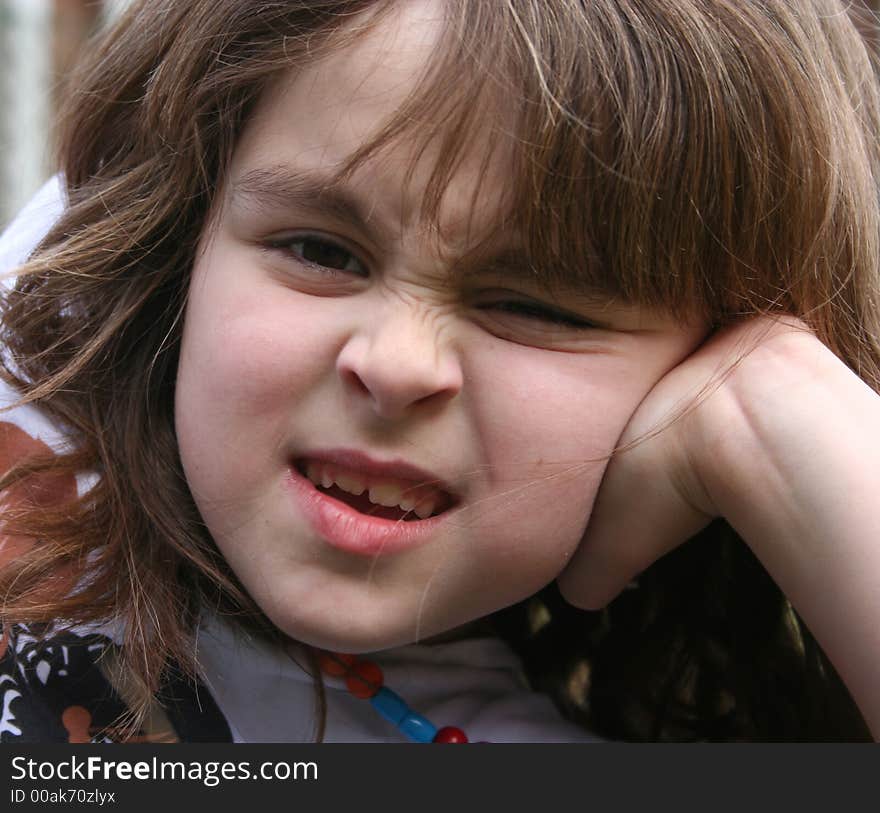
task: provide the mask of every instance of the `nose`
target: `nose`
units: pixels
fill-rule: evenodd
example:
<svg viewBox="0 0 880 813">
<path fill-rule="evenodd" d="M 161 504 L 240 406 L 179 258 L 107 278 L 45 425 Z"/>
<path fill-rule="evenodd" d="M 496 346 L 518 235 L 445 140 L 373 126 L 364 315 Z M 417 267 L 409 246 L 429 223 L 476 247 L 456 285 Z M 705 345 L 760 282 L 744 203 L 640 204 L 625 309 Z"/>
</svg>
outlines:
<svg viewBox="0 0 880 813">
<path fill-rule="evenodd" d="M 377 324 L 367 325 L 352 335 L 340 352 L 335 366 L 347 389 L 369 400 L 376 414 L 385 418 L 405 417 L 413 408 L 423 405 L 438 405 L 452 399 L 462 390 L 463 374 L 457 352 L 442 336 L 438 325 L 407 307 L 403 307 Z"/>
</svg>

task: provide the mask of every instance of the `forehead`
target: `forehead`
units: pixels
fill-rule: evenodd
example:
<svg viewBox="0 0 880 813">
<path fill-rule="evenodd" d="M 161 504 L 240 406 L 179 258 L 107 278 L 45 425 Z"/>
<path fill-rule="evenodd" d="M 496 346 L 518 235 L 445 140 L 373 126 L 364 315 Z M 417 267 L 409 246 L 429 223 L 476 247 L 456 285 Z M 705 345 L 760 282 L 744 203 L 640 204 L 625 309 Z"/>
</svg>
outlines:
<svg viewBox="0 0 880 813">
<path fill-rule="evenodd" d="M 387 121 L 407 98 L 425 72 L 443 28 L 440 6 L 436 3 L 417 2 L 400 5 L 401 14 L 384 14 L 376 19 L 363 15 L 349 25 L 339 46 L 317 60 L 282 74 L 265 92 L 242 138 L 241 151 L 260 147 L 253 143 L 258 139 L 295 137 L 301 153 L 324 155 L 329 159 L 346 156 L 374 132 L 377 122 Z"/>
<path fill-rule="evenodd" d="M 386 142 L 380 137 L 391 122 L 398 125 L 433 68 L 445 27 L 442 3 L 417 1 L 397 4 L 391 13 L 376 18 L 360 17 L 347 28 L 345 43 L 327 56 L 278 77 L 262 95 L 239 140 L 231 165 L 229 192 L 243 188 L 277 198 L 293 187 L 304 189 L 325 186 L 335 199 L 356 197 L 362 209 L 406 225 L 424 215 L 426 193 L 448 148 L 448 133 L 440 113 L 411 125 Z M 497 222 L 503 205 L 507 156 L 497 137 L 497 128 L 482 125 L 456 151 L 453 168 L 442 181 L 442 199 L 430 213 L 438 232 L 454 243 Z M 352 167 L 352 158 L 376 142 L 381 145 Z M 496 121 L 497 111 L 484 115 L 485 124 Z"/>
</svg>

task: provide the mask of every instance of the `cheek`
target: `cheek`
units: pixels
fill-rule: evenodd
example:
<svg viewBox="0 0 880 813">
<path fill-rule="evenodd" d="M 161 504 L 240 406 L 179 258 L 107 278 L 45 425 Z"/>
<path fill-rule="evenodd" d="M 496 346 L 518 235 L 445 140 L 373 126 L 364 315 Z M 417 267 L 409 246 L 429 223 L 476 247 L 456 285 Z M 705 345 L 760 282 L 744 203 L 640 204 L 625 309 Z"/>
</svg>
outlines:
<svg viewBox="0 0 880 813">
<path fill-rule="evenodd" d="M 504 358 L 485 359 L 481 369 L 473 369 L 473 380 L 486 382 L 474 399 L 479 399 L 478 417 L 484 457 L 489 464 L 496 497 L 483 502 L 476 522 L 486 529 L 501 521 L 508 530 L 499 543 L 511 557 L 546 557 L 549 570 L 561 566 L 579 541 L 585 527 L 608 459 L 629 419 L 661 371 L 645 369 L 628 355 L 537 354 L 513 346 L 504 348 Z"/>
<path fill-rule="evenodd" d="M 225 414 L 240 412 L 243 419 L 274 410 L 282 400 L 296 393 L 292 381 L 312 381 L 321 367 L 319 349 L 322 343 L 315 321 L 298 318 L 296 311 L 272 298 L 248 292 L 233 299 L 231 290 L 220 293 L 206 289 L 192 299 L 187 310 L 178 375 L 178 391 L 194 401 L 188 405 L 200 411 L 218 409 Z"/>
<path fill-rule="evenodd" d="M 515 462 L 547 466 L 581 463 L 605 457 L 612 451 L 627 422 L 659 374 L 642 368 L 627 356 L 524 352 L 512 344 L 501 356 L 485 360 L 473 370 L 472 380 L 480 382 L 479 403 L 480 435 L 486 439 L 485 457 L 493 463 Z"/>
<path fill-rule="evenodd" d="M 247 277 L 240 270 L 249 267 L 231 251 L 224 254 L 224 262 L 211 262 L 212 254 L 206 254 L 194 272 L 184 324 L 175 400 L 175 423 L 183 468 L 193 487 L 209 497 L 227 498 L 234 493 L 241 494 L 246 482 L 257 489 L 278 472 L 293 406 L 316 391 L 333 355 L 332 323 L 297 304 L 297 295 Z"/>
<path fill-rule="evenodd" d="M 314 392 L 334 372 L 336 356 L 344 339 L 344 326 L 330 298 L 325 303 L 285 287 L 255 264 L 253 252 L 238 249 L 236 243 L 220 236 L 201 257 L 194 268 L 184 326 L 177 386 L 177 420 L 211 424 L 217 432 L 238 433 L 241 423 L 248 423 L 250 432 L 256 431 L 261 423 L 274 420 Z"/>
</svg>

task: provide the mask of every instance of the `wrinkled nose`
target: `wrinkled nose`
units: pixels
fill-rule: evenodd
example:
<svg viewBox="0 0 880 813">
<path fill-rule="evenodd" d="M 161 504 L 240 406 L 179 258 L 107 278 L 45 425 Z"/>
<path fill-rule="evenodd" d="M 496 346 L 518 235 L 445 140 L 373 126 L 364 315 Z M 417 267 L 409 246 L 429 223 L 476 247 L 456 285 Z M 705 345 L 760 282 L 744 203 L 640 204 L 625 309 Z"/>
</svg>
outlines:
<svg viewBox="0 0 880 813">
<path fill-rule="evenodd" d="M 438 327 L 407 310 L 377 324 L 367 326 L 353 335 L 341 350 L 337 360 L 337 370 L 347 389 L 369 400 L 376 414 L 384 418 L 403 418 L 415 408 L 425 405 L 438 405 L 455 397 L 462 390 L 463 374 L 457 354 L 447 341 L 442 338 Z"/>
</svg>

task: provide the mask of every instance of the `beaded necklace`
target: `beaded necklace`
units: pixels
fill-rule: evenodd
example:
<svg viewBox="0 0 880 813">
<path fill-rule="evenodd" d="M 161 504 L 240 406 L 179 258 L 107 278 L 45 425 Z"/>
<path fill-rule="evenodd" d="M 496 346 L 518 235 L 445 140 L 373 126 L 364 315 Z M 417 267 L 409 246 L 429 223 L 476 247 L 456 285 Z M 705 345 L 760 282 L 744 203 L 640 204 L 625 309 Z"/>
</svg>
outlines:
<svg viewBox="0 0 880 813">
<path fill-rule="evenodd" d="M 328 676 L 344 678 L 348 691 L 354 696 L 368 701 L 379 714 L 394 725 L 411 740 L 418 743 L 468 743 L 468 738 L 462 730 L 453 726 L 437 727 L 426 718 L 412 710 L 400 696 L 384 686 L 384 678 L 381 668 L 373 662 L 353 655 L 318 650 L 317 654 L 319 667 Z"/>
</svg>

